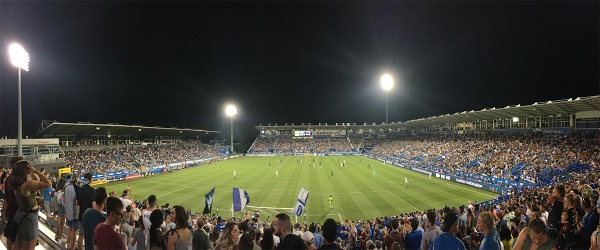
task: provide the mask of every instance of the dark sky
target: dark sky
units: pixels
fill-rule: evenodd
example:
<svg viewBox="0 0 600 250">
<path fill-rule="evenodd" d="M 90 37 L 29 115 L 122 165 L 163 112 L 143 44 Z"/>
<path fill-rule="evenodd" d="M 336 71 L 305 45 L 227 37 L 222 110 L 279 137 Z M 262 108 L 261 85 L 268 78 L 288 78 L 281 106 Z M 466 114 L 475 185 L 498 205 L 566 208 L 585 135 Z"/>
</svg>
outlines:
<svg viewBox="0 0 600 250">
<path fill-rule="evenodd" d="M 24 135 L 34 135 L 43 119 L 71 122 L 81 121 L 222 130 L 229 130 L 229 120 L 223 115 L 225 102 L 231 101 L 237 103 L 240 115 L 234 119 L 237 125 L 246 128 L 262 123 L 385 122 L 385 94 L 378 82 L 383 71 L 395 74 L 397 84 L 389 94 L 389 121 L 401 121 L 463 111 L 600 94 L 599 36 L 599 1 L 461 2 L 410 1 L 362 2 L 179 2 L 62 2 L 0 1 L 0 135 L 15 137 L 17 120 L 17 70 L 10 64 L 6 49 L 11 42 L 20 42 L 31 55 L 30 71 L 23 74 Z"/>
</svg>

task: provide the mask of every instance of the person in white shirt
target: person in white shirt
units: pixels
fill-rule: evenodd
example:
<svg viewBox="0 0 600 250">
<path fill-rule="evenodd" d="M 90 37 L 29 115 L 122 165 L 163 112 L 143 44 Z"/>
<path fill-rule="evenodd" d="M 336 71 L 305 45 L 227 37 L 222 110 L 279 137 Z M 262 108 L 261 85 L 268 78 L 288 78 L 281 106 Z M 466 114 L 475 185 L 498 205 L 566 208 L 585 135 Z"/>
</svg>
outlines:
<svg viewBox="0 0 600 250">
<path fill-rule="evenodd" d="M 133 202 L 133 195 L 129 186 L 127 186 L 127 189 L 123 191 L 122 195 L 119 199 L 122 201 L 123 205 L 123 211 L 126 211 L 126 207 L 132 204 Z M 129 193 L 129 197 L 128 195 Z"/>
</svg>

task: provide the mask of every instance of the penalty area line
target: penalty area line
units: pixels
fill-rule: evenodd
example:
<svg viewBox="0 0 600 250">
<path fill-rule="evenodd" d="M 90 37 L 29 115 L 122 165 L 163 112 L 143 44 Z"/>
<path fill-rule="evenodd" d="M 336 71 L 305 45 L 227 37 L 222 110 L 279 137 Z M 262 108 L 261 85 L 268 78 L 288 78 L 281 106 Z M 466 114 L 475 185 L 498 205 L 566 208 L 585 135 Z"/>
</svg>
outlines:
<svg viewBox="0 0 600 250">
<path fill-rule="evenodd" d="M 267 209 L 276 209 L 274 210 L 281 209 L 285 209 L 290 210 L 294 208 L 287 208 L 275 207 L 271 207 L 255 206 L 244 206 L 247 207 L 252 208 Z"/>
</svg>

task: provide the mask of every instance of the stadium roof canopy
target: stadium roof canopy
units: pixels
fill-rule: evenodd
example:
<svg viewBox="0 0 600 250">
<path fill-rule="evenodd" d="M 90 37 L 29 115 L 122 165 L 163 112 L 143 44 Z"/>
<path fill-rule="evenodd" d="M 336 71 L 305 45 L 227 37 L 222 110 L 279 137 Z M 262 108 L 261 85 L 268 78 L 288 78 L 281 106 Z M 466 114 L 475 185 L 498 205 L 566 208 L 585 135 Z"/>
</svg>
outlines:
<svg viewBox="0 0 600 250">
<path fill-rule="evenodd" d="M 569 114 L 575 114 L 579 112 L 590 111 L 600 111 L 600 96 L 590 96 L 588 97 L 581 97 L 552 101 L 540 102 L 536 102 L 530 105 L 523 105 L 517 104 L 499 108 L 493 107 L 476 111 L 474 110 L 458 112 L 453 114 L 448 114 L 417 119 L 404 122 L 392 122 L 388 124 L 382 123 L 381 124 L 371 123 L 358 124 L 354 123 L 344 123 L 328 124 L 324 123 L 316 124 L 305 123 L 301 124 L 294 124 L 290 123 L 284 124 L 262 124 L 255 127 L 259 130 L 270 129 L 305 129 L 309 127 L 315 129 L 363 129 L 386 128 L 416 127 L 450 123 L 470 122 L 480 120 L 510 119 L 516 116 L 520 118 L 542 116 L 553 116 Z"/>
<path fill-rule="evenodd" d="M 209 134 L 220 133 L 220 131 L 214 131 L 184 128 L 166 128 L 157 126 L 153 127 L 138 125 L 124 125 L 111 123 L 105 124 L 99 124 L 86 122 L 70 123 L 65 123 L 54 121 L 42 121 L 39 130 L 34 137 L 42 137 L 46 138 L 51 137 L 74 136 L 84 137 L 87 136 L 131 136 L 152 137 L 156 136 L 179 137 L 187 137 L 185 138 L 200 136 L 204 136 Z"/>
<path fill-rule="evenodd" d="M 473 110 L 469 111 L 458 112 L 454 114 L 449 114 L 413 120 L 401 123 L 403 126 L 422 126 L 438 124 L 465 122 L 480 120 L 509 119 L 515 117 L 523 118 L 527 117 L 546 116 L 552 116 L 570 114 L 574 114 L 585 111 L 600 111 L 600 96 L 592 96 L 588 97 L 580 97 L 561 100 L 542 102 L 536 102 L 530 105 L 509 105 L 505 107 L 498 108 L 494 107 L 490 108 L 485 108 L 478 111 Z"/>
</svg>

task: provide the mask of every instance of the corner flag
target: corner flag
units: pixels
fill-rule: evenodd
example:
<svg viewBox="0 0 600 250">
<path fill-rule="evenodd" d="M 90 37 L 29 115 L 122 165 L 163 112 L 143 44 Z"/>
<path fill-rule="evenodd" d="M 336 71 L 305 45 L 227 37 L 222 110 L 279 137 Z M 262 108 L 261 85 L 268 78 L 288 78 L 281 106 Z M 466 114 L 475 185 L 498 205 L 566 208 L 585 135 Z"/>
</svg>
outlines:
<svg viewBox="0 0 600 250">
<path fill-rule="evenodd" d="M 212 208 L 213 196 L 215 191 L 215 187 L 213 187 L 213 188 L 210 192 L 205 195 L 206 200 L 205 201 L 205 207 L 203 211 L 203 214 L 210 214 L 212 210 Z"/>
<path fill-rule="evenodd" d="M 250 202 L 250 198 L 247 192 L 242 189 L 237 188 L 233 188 L 233 202 L 234 212 L 237 212 L 243 209 Z"/>
</svg>

